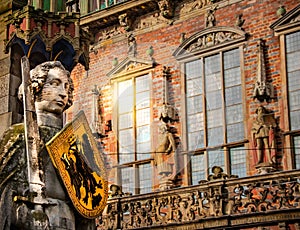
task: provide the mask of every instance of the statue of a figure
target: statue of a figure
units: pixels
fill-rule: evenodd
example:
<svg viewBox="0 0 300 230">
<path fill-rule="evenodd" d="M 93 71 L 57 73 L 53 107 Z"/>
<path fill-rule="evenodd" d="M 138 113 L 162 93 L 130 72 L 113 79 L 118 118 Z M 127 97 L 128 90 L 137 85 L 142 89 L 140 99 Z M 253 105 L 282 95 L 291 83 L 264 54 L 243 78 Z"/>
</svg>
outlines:
<svg viewBox="0 0 300 230">
<path fill-rule="evenodd" d="M 137 47 L 136 40 L 133 34 L 131 32 L 128 36 L 128 56 L 135 57 L 136 57 L 137 53 Z"/>
<path fill-rule="evenodd" d="M 17 124 L 10 127 L 4 134 L 0 142 L 0 230 L 13 229 L 66 229 L 70 230 L 79 229 L 95 229 L 95 225 L 94 220 L 87 220 L 79 216 L 74 210 L 60 180 L 47 151 L 45 145 L 62 127 L 62 112 L 72 105 L 73 84 L 69 73 L 60 62 L 56 61 L 42 63 L 30 71 L 30 77 L 32 96 L 36 111 L 36 118 L 38 126 L 40 139 L 39 141 L 38 164 L 34 170 L 38 171 L 40 180 L 43 184 L 41 195 L 41 202 L 37 203 L 34 198 L 38 195 L 30 190 L 29 167 L 27 160 L 25 138 L 25 133 L 28 126 L 21 124 Z M 34 222 L 38 219 L 43 225 L 38 227 Z M 34 214 L 37 208 L 39 209 L 39 216 Z M 32 142 L 31 138 L 28 143 Z"/>
<path fill-rule="evenodd" d="M 206 14 L 205 17 L 205 26 L 207 27 L 211 27 L 215 26 L 215 17 L 214 12 L 215 14 L 215 10 L 214 8 L 212 9 L 208 9 Z"/>
<path fill-rule="evenodd" d="M 261 164 L 265 161 L 266 164 L 273 165 L 275 162 L 275 143 L 274 130 L 276 126 L 276 123 L 273 114 L 268 114 L 267 110 L 262 106 L 259 106 L 256 111 L 257 116 L 254 122 L 253 123 L 252 129 L 254 145 L 256 147 L 257 161 L 257 165 Z M 265 160 L 264 161 L 264 156 L 265 156 Z"/>
<path fill-rule="evenodd" d="M 160 142 L 159 145 L 156 150 L 155 155 L 155 162 L 157 166 L 159 176 L 160 174 L 163 179 L 169 176 L 173 173 L 173 171 L 174 163 L 172 158 L 171 153 L 175 151 L 176 147 L 175 142 L 173 135 L 170 131 L 168 126 L 164 123 L 163 122 L 159 128 L 159 133 L 160 131 L 159 138 Z"/>
</svg>

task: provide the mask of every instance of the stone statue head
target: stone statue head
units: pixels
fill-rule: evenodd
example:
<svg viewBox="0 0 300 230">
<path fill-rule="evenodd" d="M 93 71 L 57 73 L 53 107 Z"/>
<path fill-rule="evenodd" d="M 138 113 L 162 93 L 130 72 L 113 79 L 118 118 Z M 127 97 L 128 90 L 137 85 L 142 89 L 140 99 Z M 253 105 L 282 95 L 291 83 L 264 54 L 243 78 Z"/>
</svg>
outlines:
<svg viewBox="0 0 300 230">
<path fill-rule="evenodd" d="M 30 73 L 32 91 L 37 111 L 45 111 L 51 113 L 57 114 L 61 114 L 65 110 L 71 106 L 73 102 L 73 92 L 74 88 L 72 79 L 70 77 L 70 73 L 63 66 L 59 61 L 49 61 L 41 64 L 32 69 Z"/>
</svg>

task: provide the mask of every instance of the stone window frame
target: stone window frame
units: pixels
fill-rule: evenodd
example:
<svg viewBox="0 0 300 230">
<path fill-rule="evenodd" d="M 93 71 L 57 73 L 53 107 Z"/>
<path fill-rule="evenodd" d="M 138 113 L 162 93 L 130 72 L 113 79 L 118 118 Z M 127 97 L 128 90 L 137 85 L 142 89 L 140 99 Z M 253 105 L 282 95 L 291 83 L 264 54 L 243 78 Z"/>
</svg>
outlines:
<svg viewBox="0 0 300 230">
<path fill-rule="evenodd" d="M 128 57 L 107 74 L 110 79 L 112 87 L 113 97 L 113 102 L 116 102 L 118 97 L 118 84 L 123 81 L 130 80 L 134 82 L 136 78 L 148 75 L 149 79 L 150 87 L 149 91 L 150 93 L 150 106 L 149 104 L 150 112 L 150 138 L 152 137 L 153 132 L 151 124 L 154 120 L 153 115 L 153 106 L 151 98 L 153 98 L 152 82 L 153 72 L 154 63 L 152 61 L 144 60 L 132 57 Z M 139 160 L 138 161 L 136 155 L 134 161 L 119 164 L 119 156 L 118 154 L 117 164 L 113 166 L 116 170 L 116 183 L 122 187 L 122 182 L 121 171 L 125 168 L 133 168 L 134 179 L 133 181 L 135 186 L 134 189 L 134 194 L 141 194 L 140 190 L 139 166 L 144 165 L 149 165 L 152 170 L 154 165 L 152 153 L 153 145 L 153 141 L 154 140 L 150 139 L 150 143 L 151 147 L 150 152 L 150 157 L 146 159 Z M 113 129 L 116 134 L 116 138 L 118 139 L 118 110 L 117 106 L 114 106 L 113 111 Z M 154 181 L 152 178 L 151 185 L 151 192 L 153 191 L 154 185 Z M 116 148 L 119 153 L 119 145 L 117 139 L 116 144 Z M 129 191 L 123 190 L 124 194 Z M 155 171 L 151 170 L 152 174 Z"/>
<path fill-rule="evenodd" d="M 193 35 L 189 38 L 183 41 L 181 45 L 177 48 L 173 54 L 179 63 L 182 75 L 181 79 L 182 89 L 182 94 L 185 95 L 186 86 L 185 71 L 185 63 L 210 56 L 218 53 L 222 54 L 224 52 L 237 48 L 240 52 L 240 63 L 242 94 L 242 102 L 246 101 L 244 86 L 245 86 L 244 67 L 244 54 L 243 50 L 247 35 L 244 31 L 238 28 L 228 27 L 210 27 L 212 28 L 207 28 Z M 182 139 L 185 165 L 187 165 L 184 175 L 184 184 L 190 185 L 192 182 L 191 156 L 203 155 L 205 159 L 204 166 L 205 170 L 203 170 L 204 175 L 204 179 L 206 179 L 210 173 L 208 166 L 208 148 L 206 147 L 189 152 L 187 146 L 188 140 L 187 127 L 187 104 L 186 97 L 182 97 L 182 120 L 186 122 L 182 122 Z M 248 142 L 245 138 L 239 141 L 222 145 L 215 147 L 221 148 L 224 153 L 224 172 L 231 172 L 230 155 L 230 149 L 242 147 L 245 148 L 245 159 L 247 155 Z M 245 103 L 242 103 L 244 132 L 244 137 L 247 136 L 246 129 L 246 114 L 245 116 L 246 107 Z M 222 35 L 232 34 L 231 38 L 218 41 L 214 40 L 219 32 Z M 199 47 L 199 41 L 208 41 L 211 36 L 210 43 L 202 43 Z M 247 163 L 245 160 L 245 166 L 248 167 Z M 248 171 L 246 168 L 246 174 Z M 225 125 L 225 120 L 223 126 Z"/>
<path fill-rule="evenodd" d="M 296 163 L 296 154 L 299 158 L 300 153 L 296 153 L 294 138 L 300 138 L 300 129 L 296 130 L 291 130 L 291 124 L 289 112 L 289 100 L 288 71 L 287 66 L 286 43 L 286 36 L 293 33 L 300 32 L 300 4 L 294 8 L 288 12 L 286 14 L 270 25 L 270 28 L 274 31 L 274 35 L 278 36 L 280 48 L 280 70 L 282 78 L 282 82 L 283 114 L 283 124 L 284 128 L 283 132 L 284 138 L 284 143 L 283 143 L 286 155 L 283 167 L 284 170 L 296 169 L 296 165 L 300 164 L 300 160 Z"/>
</svg>

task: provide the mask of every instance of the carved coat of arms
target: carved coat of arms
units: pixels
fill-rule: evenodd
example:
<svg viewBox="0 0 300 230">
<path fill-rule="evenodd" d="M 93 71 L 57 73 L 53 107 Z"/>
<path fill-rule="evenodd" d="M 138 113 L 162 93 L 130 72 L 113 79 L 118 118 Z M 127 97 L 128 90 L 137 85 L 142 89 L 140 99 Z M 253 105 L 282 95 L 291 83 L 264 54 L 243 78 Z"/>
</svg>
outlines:
<svg viewBox="0 0 300 230">
<path fill-rule="evenodd" d="M 61 178 L 63 183 L 74 206 L 80 214 L 86 218 L 94 218 L 100 215 L 105 207 L 108 196 L 108 185 L 105 164 L 96 142 L 93 136 L 85 116 L 82 110 L 75 119 L 64 127 L 62 131 L 52 138 L 46 145 L 48 151 L 51 159 Z"/>
</svg>

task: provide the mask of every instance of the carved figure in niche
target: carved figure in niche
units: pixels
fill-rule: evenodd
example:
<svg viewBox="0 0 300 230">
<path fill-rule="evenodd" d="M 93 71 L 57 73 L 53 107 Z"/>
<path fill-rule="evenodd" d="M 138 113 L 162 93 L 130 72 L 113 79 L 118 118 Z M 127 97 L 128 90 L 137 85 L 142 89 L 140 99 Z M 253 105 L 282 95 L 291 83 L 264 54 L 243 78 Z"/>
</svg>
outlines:
<svg viewBox="0 0 300 230">
<path fill-rule="evenodd" d="M 156 150 L 155 155 L 155 164 L 157 165 L 158 173 L 163 178 L 170 176 L 173 172 L 174 163 L 173 160 L 171 153 L 175 151 L 176 147 L 175 142 L 173 135 L 170 131 L 170 129 L 167 124 L 163 123 L 162 123 L 159 128 L 159 133 L 160 131 L 159 138 L 160 142 L 159 145 Z"/>
<path fill-rule="evenodd" d="M 215 26 L 215 17 L 214 12 L 215 14 L 215 8 L 210 8 L 212 9 L 208 9 L 206 14 L 205 17 L 205 27 L 211 27 Z"/>
<path fill-rule="evenodd" d="M 254 145 L 256 148 L 257 165 L 263 164 L 272 165 L 275 163 L 275 137 L 274 130 L 276 127 L 276 122 L 274 116 L 273 118 L 273 114 L 269 114 L 267 110 L 262 106 L 259 106 L 256 111 L 257 116 L 254 122 L 253 123 L 252 129 Z"/>
<path fill-rule="evenodd" d="M 158 3 L 160 11 L 163 17 L 168 18 L 166 19 L 170 19 L 170 18 L 174 17 L 174 6 L 175 8 L 174 1 L 172 0 L 159 0 Z"/>
<path fill-rule="evenodd" d="M 130 17 L 126 14 L 128 13 L 124 13 L 124 14 L 119 15 L 118 19 L 119 19 L 120 26 L 122 26 L 125 30 L 126 31 L 132 30 L 131 29 L 131 25 L 132 23 Z"/>
<path fill-rule="evenodd" d="M 128 56 L 136 57 L 135 56 L 137 55 L 137 47 L 136 40 L 133 34 L 131 32 L 128 36 Z"/>
<path fill-rule="evenodd" d="M 94 228 L 94 222 L 80 217 L 75 218 L 74 209 L 70 205 L 69 200 L 54 168 L 44 144 L 50 140 L 62 127 L 62 112 L 72 105 L 73 99 L 73 84 L 68 71 L 64 68 L 60 62 L 46 62 L 39 65 L 30 72 L 30 77 L 32 93 L 32 98 L 35 106 L 39 131 L 36 138 L 31 136 L 30 143 L 35 142 L 40 146 L 38 154 L 38 164 L 34 165 L 39 173 L 40 182 L 43 183 L 42 192 L 42 198 L 37 204 L 29 188 L 30 182 L 29 180 L 28 169 L 32 165 L 27 165 L 27 157 L 25 148 L 28 148 L 25 143 L 24 124 L 16 124 L 12 126 L 4 133 L 3 137 L 0 141 L 0 197 L 0 229 L 56 229 L 61 227 L 61 223 L 65 223 L 64 229 L 74 230 L 75 228 L 82 229 Z M 34 222 L 37 213 L 42 226 L 37 227 Z"/>
</svg>

